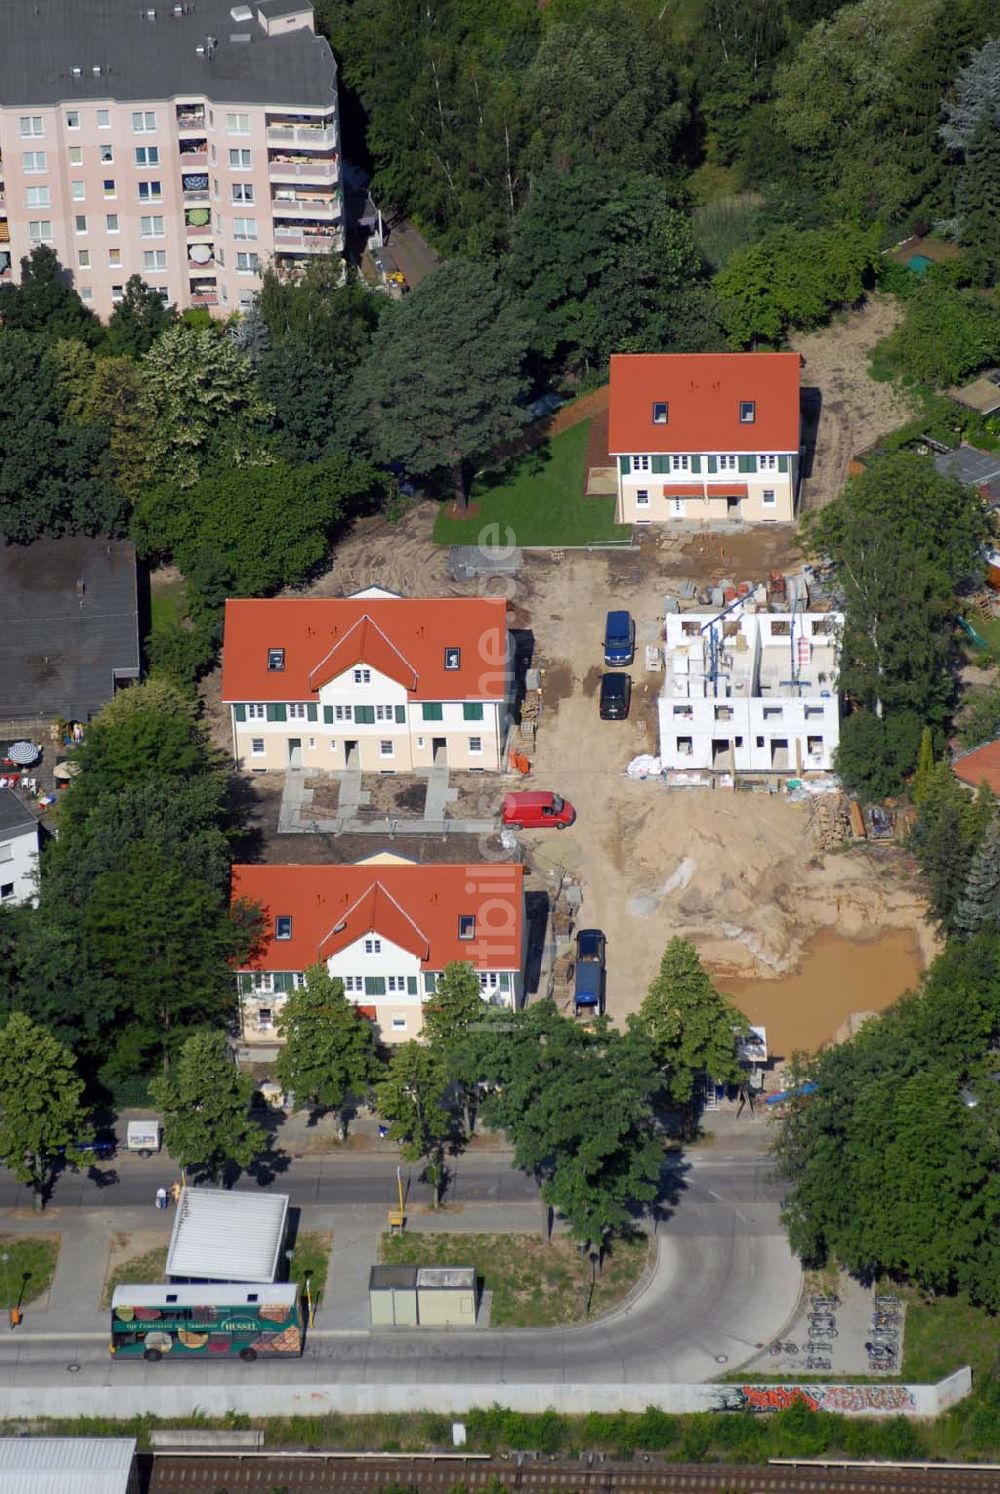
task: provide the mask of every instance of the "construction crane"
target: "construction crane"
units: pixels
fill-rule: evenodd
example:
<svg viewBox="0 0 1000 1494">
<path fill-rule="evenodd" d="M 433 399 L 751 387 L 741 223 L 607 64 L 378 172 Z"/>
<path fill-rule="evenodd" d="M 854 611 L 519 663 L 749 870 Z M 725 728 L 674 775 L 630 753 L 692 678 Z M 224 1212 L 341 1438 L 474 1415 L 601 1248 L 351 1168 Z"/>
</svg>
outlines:
<svg viewBox="0 0 1000 1494">
<path fill-rule="evenodd" d="M 741 595 L 728 605 L 708 622 L 699 630 L 699 636 L 707 631 L 709 635 L 709 666 L 707 677 L 712 683 L 713 694 L 717 696 L 717 684 L 719 673 L 719 664 L 720 642 L 715 632 L 716 624 L 720 622 L 730 613 L 747 602 L 748 596 Z"/>
</svg>

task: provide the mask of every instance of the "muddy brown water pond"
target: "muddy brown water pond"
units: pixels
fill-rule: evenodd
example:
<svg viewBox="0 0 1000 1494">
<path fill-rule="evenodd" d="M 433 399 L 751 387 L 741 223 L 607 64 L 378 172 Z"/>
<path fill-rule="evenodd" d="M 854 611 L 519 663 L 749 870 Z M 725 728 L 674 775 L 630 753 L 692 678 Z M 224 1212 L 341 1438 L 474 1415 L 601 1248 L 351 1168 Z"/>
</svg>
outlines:
<svg viewBox="0 0 1000 1494">
<path fill-rule="evenodd" d="M 786 975 L 768 979 L 716 978 L 719 989 L 729 995 L 750 1020 L 767 1028 L 769 1051 L 774 1058 L 788 1057 L 796 1050 L 814 1051 L 829 1041 L 852 1013 L 883 1010 L 918 983 L 924 966 L 916 933 L 895 929 L 869 941 L 848 940 L 830 932 L 820 932 L 806 944 L 800 966 Z"/>
</svg>

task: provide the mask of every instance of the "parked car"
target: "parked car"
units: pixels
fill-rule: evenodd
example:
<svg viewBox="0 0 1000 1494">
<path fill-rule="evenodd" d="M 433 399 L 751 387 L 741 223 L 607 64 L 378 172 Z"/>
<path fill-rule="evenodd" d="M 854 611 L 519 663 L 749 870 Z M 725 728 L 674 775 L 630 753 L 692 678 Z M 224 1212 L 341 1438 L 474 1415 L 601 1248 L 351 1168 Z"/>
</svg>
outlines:
<svg viewBox="0 0 1000 1494">
<path fill-rule="evenodd" d="M 625 673 L 614 672 L 602 674 L 599 701 L 599 713 L 602 720 L 622 720 L 627 718 L 629 714 L 631 691 L 631 678 Z"/>
<path fill-rule="evenodd" d="M 554 827 L 562 830 L 575 821 L 576 813 L 572 805 L 560 796 L 548 791 L 529 792 L 513 792 L 505 795 L 502 803 L 501 824 L 507 827 L 517 829 L 527 829 Z"/>
<path fill-rule="evenodd" d="M 628 665 L 633 662 L 635 650 L 635 625 L 631 614 L 625 610 L 615 610 L 607 613 L 604 641 L 604 659 L 606 664 L 614 666 Z"/>
<path fill-rule="evenodd" d="M 579 930 L 576 939 L 576 955 L 574 993 L 574 1007 L 576 1015 L 594 1016 L 600 1015 L 604 1008 L 606 969 L 606 939 L 603 931 L 596 929 Z"/>
</svg>

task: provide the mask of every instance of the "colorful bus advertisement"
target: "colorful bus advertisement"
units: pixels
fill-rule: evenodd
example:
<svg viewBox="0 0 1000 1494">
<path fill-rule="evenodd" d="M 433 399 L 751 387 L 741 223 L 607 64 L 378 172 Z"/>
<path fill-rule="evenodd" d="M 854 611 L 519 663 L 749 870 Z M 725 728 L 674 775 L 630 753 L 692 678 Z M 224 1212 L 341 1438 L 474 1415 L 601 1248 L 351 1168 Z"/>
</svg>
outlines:
<svg viewBox="0 0 1000 1494">
<path fill-rule="evenodd" d="M 115 1288 L 112 1299 L 110 1355 L 116 1360 L 140 1358 L 152 1362 L 168 1359 L 226 1359 L 237 1357 L 249 1362 L 259 1358 L 302 1354 L 304 1318 L 295 1284 L 239 1284 L 195 1285 L 129 1285 Z"/>
</svg>

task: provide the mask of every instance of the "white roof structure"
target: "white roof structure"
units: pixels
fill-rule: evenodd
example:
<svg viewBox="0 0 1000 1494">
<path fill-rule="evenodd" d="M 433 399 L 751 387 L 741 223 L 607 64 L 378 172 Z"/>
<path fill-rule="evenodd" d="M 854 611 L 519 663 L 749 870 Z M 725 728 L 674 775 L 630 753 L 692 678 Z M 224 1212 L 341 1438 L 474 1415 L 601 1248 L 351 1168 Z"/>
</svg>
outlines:
<svg viewBox="0 0 1000 1494">
<path fill-rule="evenodd" d="M 136 1441 L 131 1438 L 83 1438 L 27 1437 L 23 1438 L 0 1438 L 0 1494 L 127 1494 L 138 1485 L 132 1478 Z"/>
<path fill-rule="evenodd" d="M 285 1235 L 289 1199 L 288 1195 L 187 1187 L 182 1190 L 174 1220 L 166 1267 L 167 1279 L 190 1279 L 219 1282 L 274 1282 L 278 1272 Z"/>
</svg>

